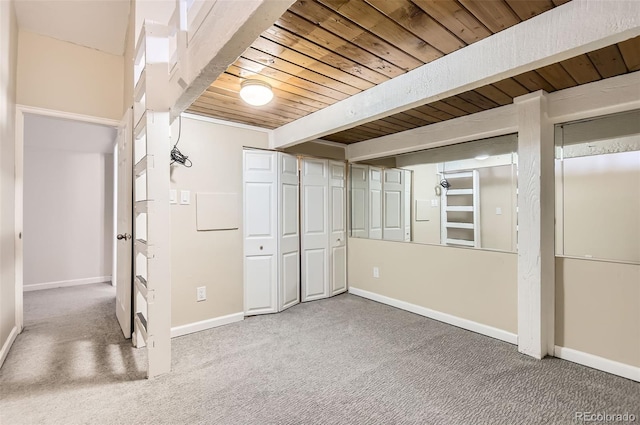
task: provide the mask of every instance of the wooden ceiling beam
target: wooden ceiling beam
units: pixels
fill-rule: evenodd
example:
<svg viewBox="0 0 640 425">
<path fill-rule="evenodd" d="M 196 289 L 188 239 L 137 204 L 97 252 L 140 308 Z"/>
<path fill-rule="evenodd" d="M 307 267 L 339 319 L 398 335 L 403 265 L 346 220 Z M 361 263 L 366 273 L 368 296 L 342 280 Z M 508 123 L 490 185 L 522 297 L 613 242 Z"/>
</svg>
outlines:
<svg viewBox="0 0 640 425">
<path fill-rule="evenodd" d="M 344 39 L 358 46 L 383 59 L 395 64 L 403 70 L 408 71 L 416 68 L 423 64 L 423 62 L 406 53 L 389 42 L 367 31 L 361 27 L 335 13 L 334 11 L 314 1 L 299 2 L 292 5 L 289 10 L 330 32 L 338 34 Z"/>
<path fill-rule="evenodd" d="M 426 13 L 428 14 L 466 43 L 471 44 L 487 37 L 492 34 L 483 24 L 463 7 L 455 0 L 412 0 L 412 2 L 422 9 Z"/>
<path fill-rule="evenodd" d="M 352 43 L 293 13 L 288 11 L 275 24 L 314 43 L 325 47 L 343 56 L 351 59 L 389 78 L 393 78 L 406 72 L 406 71 L 392 63 L 377 56 L 355 44 Z"/>
<path fill-rule="evenodd" d="M 618 44 L 618 46 L 625 62 L 627 68 L 630 72 L 634 72 L 640 70 L 640 37 L 637 37 L 624 41 Z"/>
<path fill-rule="evenodd" d="M 307 56 L 314 58 L 328 65 L 338 69 L 357 78 L 365 80 L 370 83 L 378 84 L 390 79 L 384 75 L 363 66 L 350 58 L 345 57 L 305 39 L 282 28 L 276 27 L 271 27 L 262 34 L 263 37 L 282 45 L 287 46 L 294 46 L 296 51 Z"/>
<path fill-rule="evenodd" d="M 448 54 L 467 45 L 450 32 L 437 21 L 424 12 L 409 0 L 396 0 L 392 1 L 384 0 L 364 0 L 368 3 L 392 19 L 399 25 L 445 54 Z"/>
<path fill-rule="evenodd" d="M 245 58 L 291 75 L 326 86 L 330 87 L 341 92 L 351 95 L 361 92 L 362 90 L 344 83 L 340 81 L 299 65 L 292 63 L 270 54 L 250 47 L 241 56 Z"/>
<path fill-rule="evenodd" d="M 443 52 L 435 48 L 414 35 L 388 18 L 363 0 L 316 0 L 319 2 L 335 11 L 335 12 L 357 24 L 368 31 L 398 47 L 415 58 L 425 63 L 430 62 L 443 56 Z"/>
</svg>

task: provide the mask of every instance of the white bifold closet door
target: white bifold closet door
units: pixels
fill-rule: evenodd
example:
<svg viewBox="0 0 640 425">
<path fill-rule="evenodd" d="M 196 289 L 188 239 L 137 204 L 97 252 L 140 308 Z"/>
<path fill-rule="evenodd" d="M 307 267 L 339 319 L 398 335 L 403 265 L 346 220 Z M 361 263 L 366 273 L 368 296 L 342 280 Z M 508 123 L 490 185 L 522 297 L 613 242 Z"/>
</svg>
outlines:
<svg viewBox="0 0 640 425">
<path fill-rule="evenodd" d="M 295 156 L 277 152 L 279 179 L 278 188 L 279 192 L 278 201 L 279 208 L 278 212 L 279 222 L 278 230 L 279 236 L 278 263 L 279 279 L 279 294 L 278 307 L 279 312 L 300 302 L 300 268 L 299 195 L 299 185 L 298 160 Z"/>
<path fill-rule="evenodd" d="M 382 180 L 383 176 L 382 169 L 374 166 L 369 166 L 369 183 L 368 187 L 369 215 L 369 222 L 368 237 L 371 239 L 382 239 L 383 235 L 383 215 Z"/>
<path fill-rule="evenodd" d="M 411 216 L 412 194 L 412 171 L 408 170 L 404 170 L 404 230 L 405 228 L 404 237 L 404 241 L 408 242 L 412 240 L 411 229 Z"/>
<path fill-rule="evenodd" d="M 353 237 L 362 238 L 369 238 L 369 218 L 368 199 L 369 191 L 368 187 L 369 165 L 352 164 L 350 169 L 351 189 L 351 231 Z"/>
<path fill-rule="evenodd" d="M 388 240 L 405 241 L 405 204 L 404 200 L 405 184 L 405 175 L 404 170 L 398 169 L 384 169 L 383 200 L 383 206 L 384 210 L 383 219 L 383 239 Z"/>
<path fill-rule="evenodd" d="M 294 156 L 269 151 L 245 150 L 243 154 L 244 207 L 244 306 L 246 315 L 266 314 L 280 311 L 299 302 L 299 258 L 298 193 L 297 160 Z"/>
<path fill-rule="evenodd" d="M 346 223 L 345 180 L 346 172 L 344 163 L 325 159 L 303 158 L 301 165 L 301 229 L 301 275 L 302 301 L 309 301 L 328 297 L 346 291 Z"/>
<path fill-rule="evenodd" d="M 347 268 L 346 261 L 347 257 L 346 248 L 347 229 L 346 214 L 346 167 L 345 163 L 336 161 L 329 161 L 329 186 L 330 196 L 329 201 L 330 221 L 329 225 L 330 231 L 330 296 L 336 295 L 347 290 Z"/>
</svg>

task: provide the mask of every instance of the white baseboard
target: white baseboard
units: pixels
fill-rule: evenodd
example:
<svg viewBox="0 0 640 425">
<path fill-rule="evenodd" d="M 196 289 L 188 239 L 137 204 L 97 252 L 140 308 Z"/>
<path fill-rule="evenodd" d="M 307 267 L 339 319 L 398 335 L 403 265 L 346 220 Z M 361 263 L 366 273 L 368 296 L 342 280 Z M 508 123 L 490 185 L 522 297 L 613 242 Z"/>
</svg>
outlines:
<svg viewBox="0 0 640 425">
<path fill-rule="evenodd" d="M 174 327 L 171 328 L 171 337 L 173 338 L 221 326 L 244 320 L 244 313 L 241 312 L 228 315 L 180 326 Z"/>
<path fill-rule="evenodd" d="M 1 368 L 19 332 L 17 326 L 14 326 L 11 331 L 7 339 L 4 343 L 0 352 L 0 366 Z"/>
<path fill-rule="evenodd" d="M 417 314 L 481 334 L 513 344 L 517 344 L 517 335 L 506 331 L 466 319 L 455 316 L 392 298 L 357 288 L 349 287 L 349 293 Z"/>
<path fill-rule="evenodd" d="M 27 285 L 23 285 L 23 292 L 32 291 L 65 287 L 108 282 L 111 282 L 112 276 L 100 276 L 96 277 L 70 280 L 40 283 Z"/>
<path fill-rule="evenodd" d="M 559 346 L 555 346 L 554 355 L 555 357 L 607 372 L 616 375 L 629 379 L 640 382 L 640 368 L 601 357 L 569 348 Z"/>
</svg>

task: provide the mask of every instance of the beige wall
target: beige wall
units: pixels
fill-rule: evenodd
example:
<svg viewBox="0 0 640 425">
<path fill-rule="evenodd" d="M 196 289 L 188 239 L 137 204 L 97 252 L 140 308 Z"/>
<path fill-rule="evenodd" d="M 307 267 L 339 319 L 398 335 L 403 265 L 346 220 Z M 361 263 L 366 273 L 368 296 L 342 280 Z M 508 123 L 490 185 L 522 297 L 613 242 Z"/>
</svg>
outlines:
<svg viewBox="0 0 640 425">
<path fill-rule="evenodd" d="M 15 112 L 17 77 L 16 69 L 17 63 L 18 29 L 13 2 L 5 1 L 0 1 L 0 82 L 0 148 L 0 287 L 0 348 L 4 345 L 9 335 L 16 324 L 15 317 L 15 252 L 14 248 L 15 234 L 15 181 L 14 174 L 15 152 Z"/>
<path fill-rule="evenodd" d="M 429 245 L 350 238 L 348 244 L 348 274 L 350 287 L 364 290 L 452 315 L 513 333 L 517 333 L 517 254 Z M 379 267 L 380 278 L 373 278 L 372 267 Z"/>
<path fill-rule="evenodd" d="M 191 191 L 191 205 L 172 205 L 172 326 L 178 326 L 236 313 L 243 312 L 243 229 L 216 231 L 196 231 L 196 193 L 204 192 L 238 193 L 239 221 L 242 227 L 242 146 L 268 148 L 267 133 L 184 118 L 182 122 L 182 134 L 178 147 L 193 160 L 192 168 L 172 167 L 171 188 Z M 200 286 L 207 286 L 207 301 L 196 303 L 196 289 Z M 174 124 L 174 135 L 178 127 Z"/>
<path fill-rule="evenodd" d="M 556 313 L 555 340 L 556 345 L 576 350 L 634 366 L 640 367 L 640 265 L 624 264 L 580 259 L 556 258 Z"/>
<path fill-rule="evenodd" d="M 98 117 L 120 120 L 123 115 L 123 56 L 118 56 L 25 31 L 19 31 L 19 42 L 17 100 L 19 104 Z"/>
</svg>

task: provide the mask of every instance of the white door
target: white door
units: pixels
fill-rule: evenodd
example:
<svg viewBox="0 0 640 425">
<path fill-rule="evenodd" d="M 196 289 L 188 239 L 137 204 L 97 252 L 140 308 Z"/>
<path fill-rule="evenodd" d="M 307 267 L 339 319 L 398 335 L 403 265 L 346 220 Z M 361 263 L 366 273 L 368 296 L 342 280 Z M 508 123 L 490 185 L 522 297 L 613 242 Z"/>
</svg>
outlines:
<svg viewBox="0 0 640 425">
<path fill-rule="evenodd" d="M 295 156 L 282 153 L 277 153 L 278 164 L 279 182 L 278 206 L 279 232 L 278 267 L 279 283 L 278 287 L 279 297 L 278 307 L 280 312 L 300 302 L 300 264 L 299 245 L 300 241 L 299 232 L 299 186 L 298 161 Z"/>
<path fill-rule="evenodd" d="M 329 161 L 329 188 L 330 194 L 329 198 L 330 226 L 330 295 L 335 295 L 346 291 L 347 287 L 347 274 L 346 261 L 347 257 L 346 246 L 346 193 L 345 188 L 346 184 L 346 167 L 344 162 Z"/>
<path fill-rule="evenodd" d="M 404 201 L 403 197 L 404 189 L 404 171 L 399 169 L 384 169 L 383 199 L 383 209 L 384 207 L 383 221 L 384 225 L 383 230 L 383 239 L 387 240 L 404 241 Z"/>
<path fill-rule="evenodd" d="M 133 214 L 132 203 L 132 133 L 131 110 L 128 110 L 119 126 L 117 140 L 117 184 L 116 188 L 117 222 L 116 227 L 117 239 L 116 243 L 115 274 L 113 278 L 116 283 L 116 315 L 125 338 L 131 338 L 132 324 L 132 287 L 133 283 L 132 276 L 132 218 Z"/>
<path fill-rule="evenodd" d="M 369 238 L 369 226 L 368 197 L 369 192 L 368 185 L 369 166 L 366 165 L 352 164 L 350 170 L 351 190 L 351 235 L 354 237 L 365 238 Z"/>
<path fill-rule="evenodd" d="M 369 166 L 369 192 L 368 196 L 369 206 L 369 224 L 368 237 L 371 239 L 382 239 L 383 234 L 382 211 L 382 169 L 377 167 Z"/>
<path fill-rule="evenodd" d="M 411 242 L 411 233 L 412 222 L 411 218 L 412 192 L 412 171 L 408 170 L 404 170 L 404 230 L 404 241 Z"/>
<path fill-rule="evenodd" d="M 301 210 L 302 218 L 301 251 L 301 274 L 302 302 L 329 297 L 329 245 L 328 194 L 328 160 L 304 158 L 301 164 Z"/>
<path fill-rule="evenodd" d="M 277 269 L 278 265 L 277 250 L 278 241 L 277 230 L 277 167 L 276 152 L 253 150 L 245 150 L 243 154 L 244 186 L 244 301 L 245 315 L 252 315 L 278 312 L 277 291 Z"/>
</svg>

